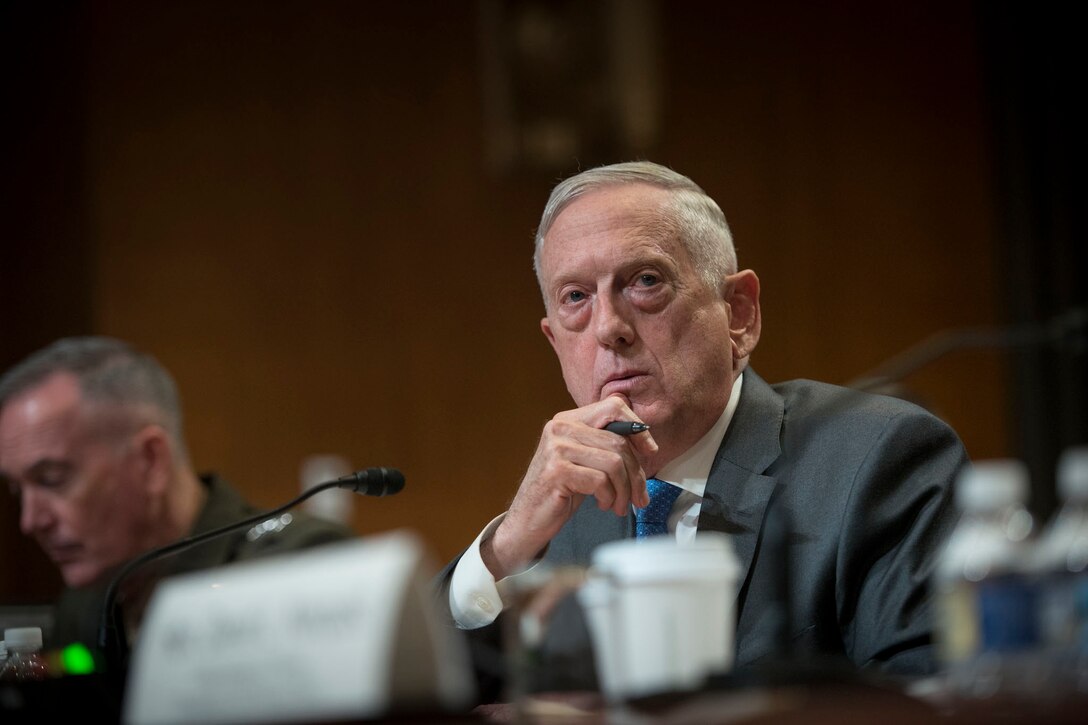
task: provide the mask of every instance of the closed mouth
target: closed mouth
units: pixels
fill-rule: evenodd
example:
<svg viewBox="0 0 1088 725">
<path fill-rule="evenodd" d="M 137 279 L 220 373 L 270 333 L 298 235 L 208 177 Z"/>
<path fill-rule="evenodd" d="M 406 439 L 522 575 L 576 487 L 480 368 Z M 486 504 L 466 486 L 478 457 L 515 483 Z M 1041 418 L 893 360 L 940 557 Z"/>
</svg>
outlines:
<svg viewBox="0 0 1088 725">
<path fill-rule="evenodd" d="M 645 377 L 645 373 L 638 371 L 631 371 L 609 376 L 601 387 L 602 394 L 606 395 L 613 392 L 623 392 L 627 390 L 639 380 Z"/>
<path fill-rule="evenodd" d="M 77 559 L 81 553 L 82 547 L 78 544 L 72 543 L 68 544 L 51 545 L 46 548 L 48 555 L 55 563 L 59 564 L 68 563 Z"/>
</svg>

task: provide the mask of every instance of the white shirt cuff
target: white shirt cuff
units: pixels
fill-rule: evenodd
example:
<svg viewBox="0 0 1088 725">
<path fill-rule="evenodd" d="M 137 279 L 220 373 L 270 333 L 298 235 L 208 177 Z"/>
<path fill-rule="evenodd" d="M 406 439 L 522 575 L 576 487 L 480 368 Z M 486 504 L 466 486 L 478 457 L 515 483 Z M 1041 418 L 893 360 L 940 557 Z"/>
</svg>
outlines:
<svg viewBox="0 0 1088 725">
<path fill-rule="evenodd" d="M 452 616 L 457 626 L 462 629 L 474 629 L 490 625 L 504 609 L 503 592 L 509 594 L 518 587 L 519 579 L 533 571 L 541 560 L 535 560 L 522 570 L 497 581 L 483 562 L 480 547 L 481 542 L 491 536 L 505 516 L 505 512 L 491 521 L 462 556 L 455 567 L 449 587 L 449 603 Z"/>
<path fill-rule="evenodd" d="M 480 550 L 480 542 L 492 534 L 504 517 L 505 513 L 492 520 L 483 530 L 459 560 L 452 575 L 449 590 L 449 603 L 452 616 L 457 626 L 463 629 L 475 629 L 491 624 L 502 610 L 504 606 L 494 578 L 483 562 Z"/>
</svg>

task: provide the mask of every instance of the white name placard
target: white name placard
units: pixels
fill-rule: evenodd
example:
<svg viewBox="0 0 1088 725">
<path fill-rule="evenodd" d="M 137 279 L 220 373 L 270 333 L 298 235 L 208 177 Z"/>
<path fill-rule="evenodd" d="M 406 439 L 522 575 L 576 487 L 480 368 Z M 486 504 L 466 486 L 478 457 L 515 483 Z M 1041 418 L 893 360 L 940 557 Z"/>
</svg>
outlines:
<svg viewBox="0 0 1088 725">
<path fill-rule="evenodd" d="M 402 709 L 460 710 L 473 696 L 469 655 L 458 631 L 441 621 L 429 584 L 434 572 L 421 539 L 409 532 L 398 532 L 182 575 L 165 581 L 155 590 L 134 649 L 123 713 L 124 722 L 136 725 L 159 723 L 311 721 L 373 717 Z"/>
</svg>

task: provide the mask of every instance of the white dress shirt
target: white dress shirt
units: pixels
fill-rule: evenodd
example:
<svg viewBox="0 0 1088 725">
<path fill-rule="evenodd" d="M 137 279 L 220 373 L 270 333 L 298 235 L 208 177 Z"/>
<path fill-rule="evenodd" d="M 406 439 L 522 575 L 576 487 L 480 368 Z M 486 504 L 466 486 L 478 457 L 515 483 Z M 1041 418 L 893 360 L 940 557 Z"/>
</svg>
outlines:
<svg viewBox="0 0 1088 725">
<path fill-rule="evenodd" d="M 735 382 L 726 408 L 711 429 L 695 444 L 684 453 L 661 468 L 655 477 L 678 486 L 683 490 L 673 505 L 668 520 L 668 530 L 675 535 L 680 544 L 693 542 L 697 530 L 702 500 L 709 474 L 717 452 L 738 404 L 743 378 L 743 373 Z M 491 535 L 506 514 L 501 514 L 489 523 L 464 553 L 456 566 L 451 579 L 449 594 L 451 613 L 456 624 L 462 629 L 473 629 L 485 626 L 493 622 L 503 608 L 502 591 L 510 586 L 521 573 L 496 581 L 484 563 L 480 551 L 480 542 Z"/>
</svg>

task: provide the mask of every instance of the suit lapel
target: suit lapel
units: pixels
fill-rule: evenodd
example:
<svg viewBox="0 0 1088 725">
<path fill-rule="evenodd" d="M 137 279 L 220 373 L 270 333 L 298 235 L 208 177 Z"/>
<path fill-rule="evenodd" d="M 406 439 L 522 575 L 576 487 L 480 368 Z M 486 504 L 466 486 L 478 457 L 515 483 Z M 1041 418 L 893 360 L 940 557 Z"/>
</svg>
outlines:
<svg viewBox="0 0 1088 725">
<path fill-rule="evenodd" d="M 709 476 L 699 517 L 699 530 L 721 531 L 731 535 L 740 568 L 739 589 L 743 597 L 764 518 L 764 513 L 777 479 L 764 474 L 781 454 L 780 438 L 784 414 L 783 400 L 750 368 L 745 371 L 740 401 L 720 446 Z M 738 601 L 738 616 L 744 602 Z"/>
</svg>

